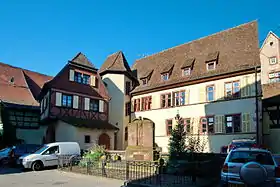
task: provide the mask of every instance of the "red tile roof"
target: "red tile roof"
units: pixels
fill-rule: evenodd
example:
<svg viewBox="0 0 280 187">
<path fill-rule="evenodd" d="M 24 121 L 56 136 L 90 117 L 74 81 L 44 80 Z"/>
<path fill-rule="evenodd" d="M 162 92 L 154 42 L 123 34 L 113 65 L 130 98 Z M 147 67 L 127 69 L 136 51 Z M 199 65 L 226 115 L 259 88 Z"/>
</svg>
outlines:
<svg viewBox="0 0 280 187">
<path fill-rule="evenodd" d="M 27 70 L 9 65 L 8 64 L 0 63 L 0 100 L 4 102 L 18 104 L 22 105 L 39 106 L 39 104 L 36 100 L 36 98 L 40 91 L 44 83 L 52 79 L 52 77 Z"/>
</svg>

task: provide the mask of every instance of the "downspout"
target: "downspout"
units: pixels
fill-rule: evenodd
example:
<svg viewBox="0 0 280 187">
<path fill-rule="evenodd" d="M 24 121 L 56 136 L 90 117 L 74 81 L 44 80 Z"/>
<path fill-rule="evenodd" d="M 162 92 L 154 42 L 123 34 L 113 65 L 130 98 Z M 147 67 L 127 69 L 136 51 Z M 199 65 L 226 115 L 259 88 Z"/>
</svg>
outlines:
<svg viewBox="0 0 280 187">
<path fill-rule="evenodd" d="M 258 68 L 256 65 L 255 70 L 255 94 L 256 110 L 256 131 L 257 135 L 256 140 L 258 145 L 260 143 L 259 130 L 259 107 L 258 92 L 259 94 L 258 89 L 258 83 L 257 78 L 258 78 L 257 74 Z"/>
</svg>

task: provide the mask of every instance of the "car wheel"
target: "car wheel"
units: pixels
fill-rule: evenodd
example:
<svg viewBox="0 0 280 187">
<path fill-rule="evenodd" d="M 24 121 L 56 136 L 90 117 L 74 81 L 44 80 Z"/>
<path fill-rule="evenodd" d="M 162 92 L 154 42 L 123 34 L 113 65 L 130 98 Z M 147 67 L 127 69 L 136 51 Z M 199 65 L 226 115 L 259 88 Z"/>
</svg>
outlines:
<svg viewBox="0 0 280 187">
<path fill-rule="evenodd" d="M 43 163 L 40 161 L 35 161 L 32 165 L 32 170 L 35 171 L 39 171 L 43 169 Z"/>
</svg>

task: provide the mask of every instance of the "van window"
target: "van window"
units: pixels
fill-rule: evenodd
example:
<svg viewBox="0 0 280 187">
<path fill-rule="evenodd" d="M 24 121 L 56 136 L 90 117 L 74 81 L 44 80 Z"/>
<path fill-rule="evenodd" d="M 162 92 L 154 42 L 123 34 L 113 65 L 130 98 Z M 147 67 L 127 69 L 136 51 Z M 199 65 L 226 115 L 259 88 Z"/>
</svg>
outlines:
<svg viewBox="0 0 280 187">
<path fill-rule="evenodd" d="M 59 153 L 59 146 L 55 146 L 51 147 L 44 152 L 43 155 L 49 155 L 57 153 Z"/>
</svg>

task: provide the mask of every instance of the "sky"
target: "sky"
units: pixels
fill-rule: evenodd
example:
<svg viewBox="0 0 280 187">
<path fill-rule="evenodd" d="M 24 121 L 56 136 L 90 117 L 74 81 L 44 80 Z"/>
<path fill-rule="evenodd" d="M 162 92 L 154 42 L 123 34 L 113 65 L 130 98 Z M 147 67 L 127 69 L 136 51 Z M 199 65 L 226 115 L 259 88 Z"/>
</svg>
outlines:
<svg viewBox="0 0 280 187">
<path fill-rule="evenodd" d="M 123 51 L 130 65 L 144 55 L 150 55 L 175 46 L 254 20 L 258 20 L 260 44 L 265 38 L 270 29 L 280 36 L 280 11 L 275 7 L 280 7 L 280 0 L 159 0 L 53 0 L 39 1 L 35 0 L 0 0 L 0 62 L 54 76 L 58 73 L 61 68 L 79 52 L 83 52 L 98 69 L 109 55 L 118 51 Z"/>
</svg>

